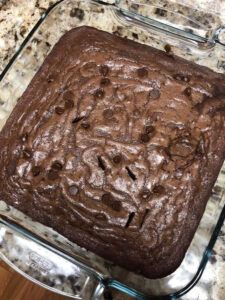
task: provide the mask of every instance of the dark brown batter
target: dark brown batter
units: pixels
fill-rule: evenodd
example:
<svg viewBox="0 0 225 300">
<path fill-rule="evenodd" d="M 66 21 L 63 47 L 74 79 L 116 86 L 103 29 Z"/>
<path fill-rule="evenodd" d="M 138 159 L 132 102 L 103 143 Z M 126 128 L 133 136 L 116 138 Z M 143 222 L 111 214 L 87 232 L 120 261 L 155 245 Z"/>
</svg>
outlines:
<svg viewBox="0 0 225 300">
<path fill-rule="evenodd" d="M 155 278 L 167 275 L 178 267 L 190 243 L 202 215 L 211 190 L 224 159 L 225 139 L 224 133 L 225 121 L 225 83 L 224 76 L 207 69 L 152 48 L 87 27 L 79 27 L 63 36 L 47 58 L 15 108 L 0 135 L 0 198 L 35 219 L 53 228 L 78 244 L 128 269 L 142 274 L 150 278 Z"/>
</svg>

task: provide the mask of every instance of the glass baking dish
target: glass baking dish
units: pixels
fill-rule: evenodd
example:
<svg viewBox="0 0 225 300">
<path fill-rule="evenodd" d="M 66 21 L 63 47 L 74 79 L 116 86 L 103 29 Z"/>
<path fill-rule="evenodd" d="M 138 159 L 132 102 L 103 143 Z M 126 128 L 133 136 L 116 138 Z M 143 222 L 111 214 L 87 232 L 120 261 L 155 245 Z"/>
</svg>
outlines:
<svg viewBox="0 0 225 300">
<path fill-rule="evenodd" d="M 34 221 L 17 210 L 7 205 L 0 199 L 0 257 L 17 271 L 36 283 L 57 293 L 65 295 L 75 299 L 111 299 L 111 293 L 114 299 L 129 299 L 133 297 L 140 299 L 178 299 L 189 291 L 198 281 L 207 263 L 225 218 L 225 163 L 217 180 L 203 216 L 191 244 L 181 265 L 173 274 L 161 279 L 151 280 L 125 270 L 77 246 L 53 230 Z M 205 65 L 218 72 L 223 72 L 225 67 L 225 57 L 223 21 L 217 14 L 211 14 L 172 2 L 160 1 L 117 1 L 61 0 L 51 7 L 37 23 L 13 57 L 0 76 L 0 128 L 2 127 L 16 103 L 51 49 L 61 36 L 67 31 L 75 27 L 86 25 L 98 28 L 167 51 L 169 55 L 176 54 L 199 64 Z M 199 15 L 203 16 L 200 23 Z M 210 17 L 210 23 L 206 22 Z"/>
</svg>

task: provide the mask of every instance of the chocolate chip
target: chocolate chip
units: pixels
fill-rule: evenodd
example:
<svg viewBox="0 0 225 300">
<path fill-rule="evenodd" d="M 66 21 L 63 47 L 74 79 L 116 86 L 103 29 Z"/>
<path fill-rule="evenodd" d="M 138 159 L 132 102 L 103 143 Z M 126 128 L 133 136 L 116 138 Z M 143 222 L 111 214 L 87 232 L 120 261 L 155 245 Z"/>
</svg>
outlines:
<svg viewBox="0 0 225 300">
<path fill-rule="evenodd" d="M 100 213 L 96 213 L 98 214 L 95 214 L 95 218 L 100 221 L 106 221 L 107 219 L 107 218 L 104 214 Z"/>
<path fill-rule="evenodd" d="M 155 130 L 154 126 L 150 125 L 146 125 L 145 128 L 145 133 L 148 134 L 153 133 Z"/>
<path fill-rule="evenodd" d="M 176 74 L 172 77 L 175 79 L 179 81 L 189 82 L 190 80 L 190 76 L 188 75 L 180 74 Z"/>
<path fill-rule="evenodd" d="M 71 185 L 70 187 L 69 185 L 68 191 L 71 196 L 76 196 L 78 194 L 79 190 L 77 186 L 75 185 Z"/>
<path fill-rule="evenodd" d="M 113 117 L 114 113 L 112 109 L 107 109 L 103 111 L 103 115 L 105 119 L 111 119 Z"/>
<path fill-rule="evenodd" d="M 121 163 L 122 159 L 122 156 L 119 154 L 118 154 L 113 157 L 113 161 L 116 165 L 117 164 Z"/>
<path fill-rule="evenodd" d="M 160 91 L 159 90 L 154 88 L 154 89 L 149 92 L 149 96 L 150 98 L 155 100 L 159 98 L 160 96 Z"/>
<path fill-rule="evenodd" d="M 78 116 L 72 120 L 72 123 L 75 124 L 82 120 L 83 119 L 85 118 L 82 116 Z"/>
<path fill-rule="evenodd" d="M 145 200 L 149 198 L 152 194 L 151 191 L 146 188 L 144 188 L 140 193 L 140 197 Z"/>
<path fill-rule="evenodd" d="M 55 180 L 59 178 L 59 175 L 57 170 L 52 169 L 50 170 L 49 170 L 47 174 L 47 178 L 50 180 Z"/>
<path fill-rule="evenodd" d="M 150 136 L 148 134 L 142 133 L 144 134 L 140 134 L 140 141 L 144 143 L 148 143 L 150 140 Z"/>
<path fill-rule="evenodd" d="M 184 89 L 183 93 L 188 97 L 192 96 L 191 95 L 192 91 L 191 87 L 188 87 Z"/>
<path fill-rule="evenodd" d="M 6 168 L 6 172 L 7 172 L 9 176 L 11 176 L 15 173 L 16 169 L 17 161 L 13 159 L 14 160 L 11 160 L 8 164 Z"/>
<path fill-rule="evenodd" d="M 69 99 L 65 100 L 65 106 L 64 104 L 65 109 L 70 109 L 74 107 L 74 103 L 73 100 Z"/>
<path fill-rule="evenodd" d="M 75 17 L 79 19 L 81 22 L 83 19 L 85 14 L 83 10 L 79 8 L 74 8 L 72 9 L 71 9 L 70 13 L 70 17 Z"/>
<path fill-rule="evenodd" d="M 97 89 L 94 94 L 95 97 L 101 99 L 105 96 L 105 93 L 103 89 Z"/>
<path fill-rule="evenodd" d="M 62 163 L 58 161 L 54 161 L 52 164 L 51 168 L 55 170 L 58 170 L 59 171 L 63 169 L 63 167 Z"/>
<path fill-rule="evenodd" d="M 109 71 L 109 67 L 106 65 L 102 65 L 101 67 L 100 65 L 99 71 L 101 75 L 105 77 L 106 76 L 108 75 Z"/>
<path fill-rule="evenodd" d="M 65 108 L 57 106 L 56 108 L 55 106 L 55 113 L 59 115 L 63 114 L 65 110 L 63 109 Z"/>
<path fill-rule="evenodd" d="M 29 149 L 25 148 L 23 151 L 23 158 L 28 159 L 32 157 L 32 151 Z"/>
<path fill-rule="evenodd" d="M 108 78 L 102 78 L 100 82 L 101 87 L 102 86 L 106 86 L 110 85 L 110 79 Z"/>
<path fill-rule="evenodd" d="M 164 47 L 164 48 L 166 52 L 166 53 L 170 53 L 171 51 L 171 46 L 168 44 L 167 43 Z"/>
<path fill-rule="evenodd" d="M 83 122 L 83 124 L 82 122 L 80 126 L 85 129 L 89 129 L 90 128 L 90 124 L 87 122 Z"/>
<path fill-rule="evenodd" d="M 63 94 L 63 99 L 66 100 L 73 100 L 74 99 L 74 95 L 72 91 L 68 90 L 69 91 L 65 91 Z"/>
<path fill-rule="evenodd" d="M 153 189 L 153 193 L 158 194 L 163 194 L 165 192 L 165 188 L 161 185 L 156 185 Z"/>
<path fill-rule="evenodd" d="M 26 142 L 28 139 L 28 133 L 25 133 L 21 135 L 21 140 L 22 142 Z"/>
<path fill-rule="evenodd" d="M 137 73 L 138 77 L 143 78 L 148 76 L 148 69 L 145 67 L 141 67 L 143 68 L 139 68 L 137 71 Z"/>
<path fill-rule="evenodd" d="M 121 207 L 121 202 L 117 200 L 115 200 L 113 196 L 109 193 L 106 193 L 102 195 L 102 203 L 111 208 L 115 211 L 120 211 L 122 206 Z"/>
<path fill-rule="evenodd" d="M 37 176 L 41 173 L 42 169 L 40 166 L 35 166 L 33 167 L 32 167 L 31 171 L 33 175 L 33 176 Z"/>
</svg>

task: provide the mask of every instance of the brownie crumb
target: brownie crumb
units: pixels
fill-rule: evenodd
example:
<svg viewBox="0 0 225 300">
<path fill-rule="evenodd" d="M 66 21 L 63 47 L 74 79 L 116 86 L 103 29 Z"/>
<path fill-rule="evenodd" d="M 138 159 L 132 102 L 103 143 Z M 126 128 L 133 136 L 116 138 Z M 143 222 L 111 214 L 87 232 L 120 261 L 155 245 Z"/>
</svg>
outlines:
<svg viewBox="0 0 225 300">
<path fill-rule="evenodd" d="M 132 33 L 133 38 L 138 39 L 138 34 L 136 33 Z"/>
</svg>

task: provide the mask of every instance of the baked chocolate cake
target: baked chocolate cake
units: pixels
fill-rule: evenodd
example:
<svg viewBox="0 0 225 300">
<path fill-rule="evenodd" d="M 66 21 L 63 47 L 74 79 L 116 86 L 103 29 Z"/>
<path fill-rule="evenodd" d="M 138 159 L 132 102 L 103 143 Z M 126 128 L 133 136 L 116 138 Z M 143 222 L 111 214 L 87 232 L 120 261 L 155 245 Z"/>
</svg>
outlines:
<svg viewBox="0 0 225 300">
<path fill-rule="evenodd" d="M 181 262 L 196 230 L 224 159 L 225 151 L 225 77 L 206 68 L 144 45 L 128 40 L 88 27 L 80 27 L 67 32 L 55 46 L 17 104 L 0 135 L 0 199 L 17 208 L 34 219 L 53 228 L 79 245 L 121 266 L 150 278 L 163 277 L 174 271 Z"/>
</svg>

